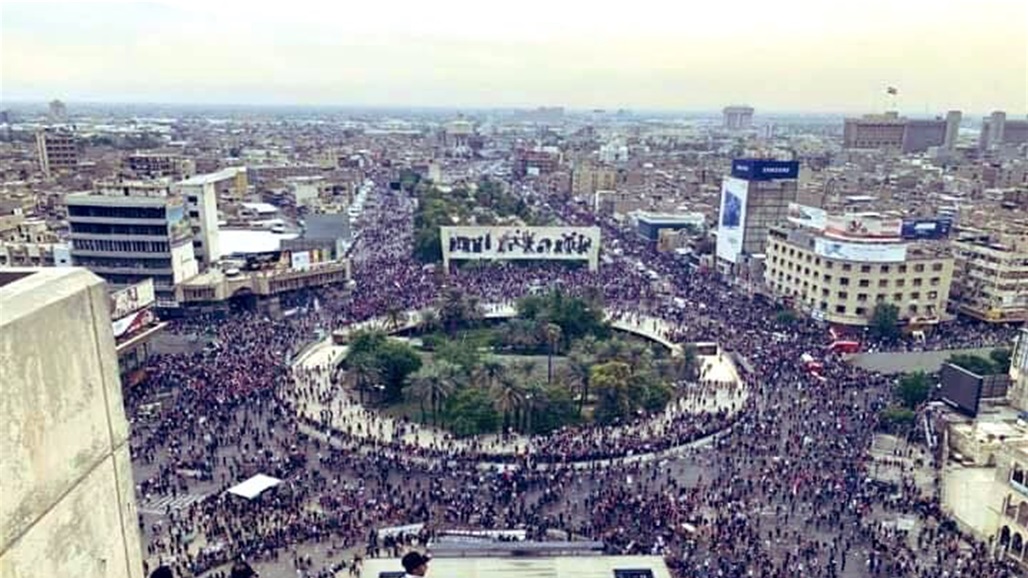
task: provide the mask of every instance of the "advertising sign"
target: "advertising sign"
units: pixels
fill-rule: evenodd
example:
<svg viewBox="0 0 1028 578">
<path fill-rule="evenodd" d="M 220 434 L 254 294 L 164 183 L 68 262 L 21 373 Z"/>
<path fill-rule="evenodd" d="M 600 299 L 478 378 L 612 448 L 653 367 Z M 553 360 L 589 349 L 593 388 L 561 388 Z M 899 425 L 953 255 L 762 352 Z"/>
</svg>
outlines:
<svg viewBox="0 0 1028 578">
<path fill-rule="evenodd" d="M 469 226 L 440 227 L 440 233 L 444 262 L 447 267 L 450 259 L 482 260 L 487 259 L 512 260 L 538 259 L 547 260 L 588 260 L 592 269 L 597 267 L 600 244 L 600 227 L 591 227 Z"/>
<path fill-rule="evenodd" d="M 953 222 L 951 218 L 925 219 L 910 218 L 902 220 L 901 235 L 904 239 L 939 239 L 947 237 L 950 233 Z"/>
<path fill-rule="evenodd" d="M 169 230 L 171 245 L 192 238 L 192 232 L 190 222 L 186 218 L 184 205 L 182 199 L 169 199 L 166 213 Z"/>
<path fill-rule="evenodd" d="M 847 214 L 828 216 L 826 220 L 825 233 L 828 236 L 845 239 L 882 240 L 892 240 L 901 238 L 902 219 L 896 218 L 887 218 L 874 214 Z"/>
<path fill-rule="evenodd" d="M 138 311 L 155 303 L 154 281 L 151 277 L 138 283 L 117 291 L 110 294 L 110 311 L 112 320 L 118 320 L 134 312 Z"/>
<path fill-rule="evenodd" d="M 716 248 L 716 253 L 718 257 L 735 264 L 742 250 L 748 187 L 747 181 L 739 178 L 728 177 L 723 179 Z"/>
<path fill-rule="evenodd" d="M 789 203 L 788 207 L 787 220 L 791 223 L 801 226 L 819 230 L 824 230 L 826 226 L 827 214 L 825 210 L 796 203 Z"/>
<path fill-rule="evenodd" d="M 831 259 L 871 263 L 891 263 L 902 262 L 906 260 L 906 245 L 900 244 L 867 244 L 842 242 L 829 239 L 815 238 L 814 254 Z"/>
<path fill-rule="evenodd" d="M 149 325 L 155 321 L 153 311 L 149 309 L 144 309 L 130 314 L 117 320 L 112 323 L 113 336 L 117 339 L 131 335 L 140 329 Z"/>
<path fill-rule="evenodd" d="M 762 181 L 780 179 L 798 179 L 799 161 L 786 161 L 763 159 L 735 159 L 732 163 L 731 177 L 749 180 L 758 180 Z"/>
<path fill-rule="evenodd" d="M 310 255 L 309 251 L 297 251 L 292 253 L 291 254 L 291 268 L 294 270 L 304 271 L 310 269 L 311 263 Z"/>
</svg>

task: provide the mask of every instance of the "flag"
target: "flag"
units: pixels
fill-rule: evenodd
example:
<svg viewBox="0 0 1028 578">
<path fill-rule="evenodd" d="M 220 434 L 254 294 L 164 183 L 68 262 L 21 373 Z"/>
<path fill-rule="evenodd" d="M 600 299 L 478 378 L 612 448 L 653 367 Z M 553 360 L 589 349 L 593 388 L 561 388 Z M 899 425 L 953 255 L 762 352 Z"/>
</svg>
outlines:
<svg viewBox="0 0 1028 578">
<path fill-rule="evenodd" d="M 888 86 L 886 92 L 890 95 L 897 95 L 899 90 L 895 87 L 891 86 Z"/>
</svg>

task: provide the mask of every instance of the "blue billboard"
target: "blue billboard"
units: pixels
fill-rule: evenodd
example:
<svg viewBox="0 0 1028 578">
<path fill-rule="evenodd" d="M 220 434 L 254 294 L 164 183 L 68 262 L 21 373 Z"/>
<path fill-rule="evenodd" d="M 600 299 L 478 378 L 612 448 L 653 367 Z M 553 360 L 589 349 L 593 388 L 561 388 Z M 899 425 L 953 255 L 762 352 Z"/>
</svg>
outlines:
<svg viewBox="0 0 1028 578">
<path fill-rule="evenodd" d="M 742 179 L 749 180 L 763 181 L 781 179 L 798 179 L 799 161 L 786 161 L 763 159 L 734 159 L 732 163 L 731 176 Z"/>
<path fill-rule="evenodd" d="M 901 235 L 903 239 L 941 239 L 949 236 L 953 222 L 951 218 L 906 218 L 902 220 Z"/>
</svg>

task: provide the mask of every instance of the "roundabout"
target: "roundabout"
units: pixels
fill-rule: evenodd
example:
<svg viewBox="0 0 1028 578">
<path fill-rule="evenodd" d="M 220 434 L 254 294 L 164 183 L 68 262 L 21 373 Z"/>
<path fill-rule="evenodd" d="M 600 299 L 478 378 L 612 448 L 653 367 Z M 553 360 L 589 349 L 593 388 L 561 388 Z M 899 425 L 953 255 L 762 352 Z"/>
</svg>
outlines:
<svg viewBox="0 0 1028 578">
<path fill-rule="evenodd" d="M 456 437 L 445 429 L 382 415 L 360 403 L 352 390 L 333 380 L 333 370 L 346 355 L 349 346 L 339 344 L 340 336 L 367 330 L 397 333 L 419 327 L 424 311 L 409 311 L 401 315 L 399 324 L 381 316 L 338 330 L 309 347 L 293 361 L 292 372 L 305 402 L 295 404 L 300 417 L 312 430 L 324 433 L 342 447 L 353 448 L 364 445 L 422 457 L 446 458 L 460 456 L 486 465 L 517 462 L 527 464 L 594 464 L 631 463 L 656 459 L 683 452 L 727 428 L 746 407 L 749 398 L 748 391 L 732 361 L 723 354 L 698 356 L 703 383 L 688 383 L 663 410 L 622 425 L 569 427 L 547 435 L 503 434 L 483 434 L 467 438 Z M 683 355 L 682 346 L 669 340 L 670 327 L 662 320 L 651 316 L 607 310 L 604 316 L 613 329 L 641 337 L 665 347 L 675 356 Z M 512 302 L 482 305 L 484 318 L 503 319 L 515 316 L 516 310 Z"/>
</svg>

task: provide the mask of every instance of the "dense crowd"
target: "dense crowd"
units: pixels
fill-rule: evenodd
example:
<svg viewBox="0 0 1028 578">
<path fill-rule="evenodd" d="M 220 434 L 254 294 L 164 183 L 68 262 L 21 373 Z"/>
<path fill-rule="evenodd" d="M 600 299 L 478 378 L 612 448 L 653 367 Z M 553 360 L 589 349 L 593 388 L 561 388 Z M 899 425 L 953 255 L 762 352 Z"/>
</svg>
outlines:
<svg viewBox="0 0 1028 578">
<path fill-rule="evenodd" d="M 600 293 L 609 311 L 660 318 L 674 341 L 714 341 L 746 362 L 739 367 L 750 394 L 739 397 L 737 410 L 673 411 L 613 428 L 583 426 L 532 439 L 527 451 L 511 453 L 445 438 L 433 445 L 411 443 L 403 436 L 375 438 L 360 428 L 379 427 L 371 414 L 344 427 L 323 412 L 310 418 L 307 405 L 329 406 L 343 392 L 317 386 L 331 381 L 331 366 L 293 370 L 290 363 L 324 332 L 382 315 L 388 310 L 421 310 L 435 302 L 443 276 L 411 259 L 413 201 L 402 194 L 380 192 L 361 229 L 353 252 L 355 286 L 296 293 L 284 307 L 299 312 L 278 321 L 247 310 L 175 321 L 174 333 L 197 344 L 192 352 L 153 358 L 146 381 L 125 394 L 133 419 L 132 448 L 141 503 L 164 496 L 209 495 L 184 507 L 141 518 L 150 564 L 166 560 L 183 576 L 224 574 L 223 565 L 241 555 L 256 563 L 284 563 L 303 576 L 321 578 L 345 571 L 357 574 L 361 557 L 396 554 L 406 544 L 425 544 L 437 527 L 525 528 L 533 539 L 554 535 L 602 540 L 611 553 L 662 554 L 677 577 L 839 577 L 843 576 L 1000 578 L 1016 575 L 1009 565 L 997 562 L 944 518 L 937 497 L 909 484 L 887 490 L 867 480 L 867 456 L 879 410 L 888 399 L 890 380 L 827 355 L 821 380 L 812 378 L 797 362 L 801 352 L 823 354 L 828 338 L 823 326 L 777 322 L 772 305 L 706 272 L 687 270 L 674 256 L 658 254 L 636 237 L 574 204 L 559 205 L 525 190 L 527 199 L 563 223 L 601 225 L 605 258 L 597 273 L 558 264 L 504 265 L 458 269 L 445 281 L 488 304 L 509 301 L 540 287 L 560 285 L 573 294 Z M 963 325 L 908 347 L 935 348 L 983 344 L 1009 336 Z M 253 502 L 225 495 L 225 488 L 259 471 L 286 480 L 284 486 Z M 417 522 L 427 523 L 422 533 L 382 543 L 371 529 Z M 901 532 L 886 523 L 899 515 L 917 516 L 915 531 Z M 147 419 L 145 409 L 156 399 L 167 400 Z M 691 384 L 693 396 L 704 396 L 703 384 Z M 658 454 L 653 460 L 625 460 L 642 454 Z"/>
</svg>

